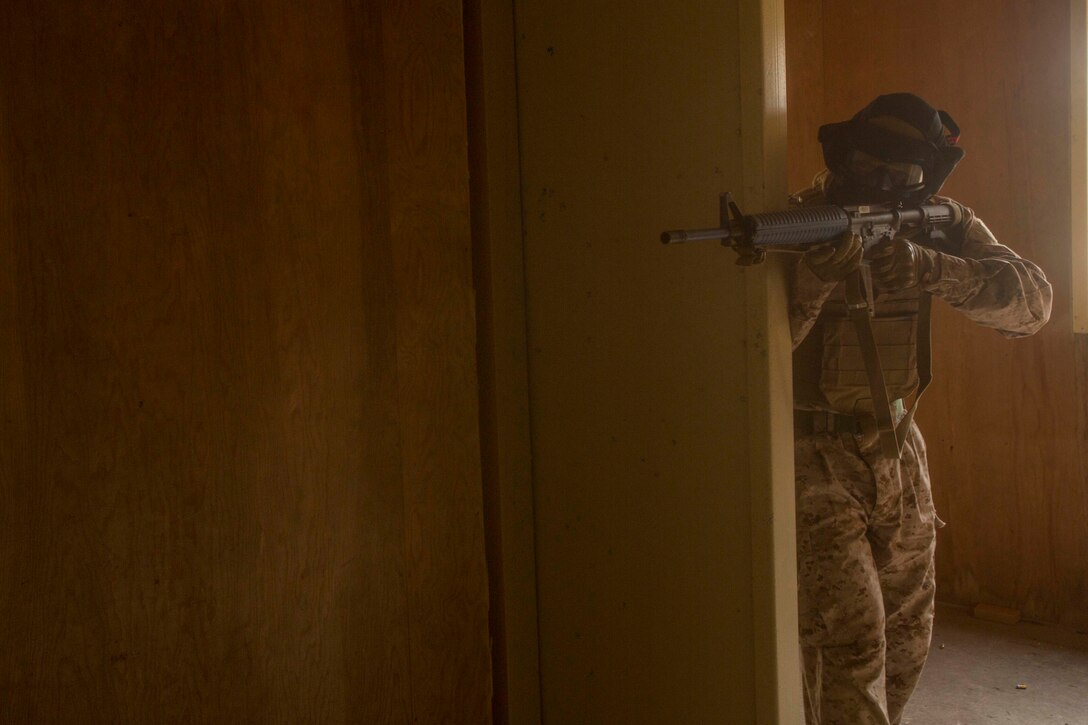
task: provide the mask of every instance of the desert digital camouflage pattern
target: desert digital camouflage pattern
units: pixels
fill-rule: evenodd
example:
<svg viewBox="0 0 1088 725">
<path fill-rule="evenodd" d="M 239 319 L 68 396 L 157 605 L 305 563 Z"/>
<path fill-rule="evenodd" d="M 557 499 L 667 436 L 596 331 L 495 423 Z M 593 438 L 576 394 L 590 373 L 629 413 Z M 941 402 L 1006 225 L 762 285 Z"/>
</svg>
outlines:
<svg viewBox="0 0 1088 725">
<path fill-rule="evenodd" d="M 929 651 L 933 619 L 935 531 L 941 524 L 933 508 L 924 442 L 917 426 L 912 425 L 900 460 L 883 459 L 875 436 L 809 432 L 799 426 L 795 440 L 801 642 L 805 668 L 806 719 L 809 725 L 894 725 L 901 722 L 904 706 L 913 691 Z M 939 268 L 932 281 L 912 291 L 940 297 L 973 321 L 1010 337 L 1030 336 L 1049 319 L 1053 291 L 1041 270 L 998 242 L 983 223 L 965 207 L 963 226 L 939 256 Z M 795 351 L 813 329 L 819 332 L 826 302 L 842 295 L 841 287 L 821 281 L 800 261 L 793 271 L 789 316 Z M 799 388 L 795 404 L 803 410 L 830 409 L 825 401 L 847 398 L 841 391 L 822 390 L 817 396 Z M 818 355 L 795 356 L 795 367 L 833 360 L 837 352 L 817 339 Z M 878 294 L 874 303 L 879 316 L 882 300 Z"/>
<path fill-rule="evenodd" d="M 852 436 L 810 435 L 799 438 L 795 448 L 798 511 L 799 611 L 805 670 L 807 722 L 850 725 L 898 723 L 926 659 L 933 622 L 935 529 L 937 521 L 932 502 L 923 441 L 913 424 L 900 461 L 884 459 L 876 442 L 860 449 Z"/>
</svg>

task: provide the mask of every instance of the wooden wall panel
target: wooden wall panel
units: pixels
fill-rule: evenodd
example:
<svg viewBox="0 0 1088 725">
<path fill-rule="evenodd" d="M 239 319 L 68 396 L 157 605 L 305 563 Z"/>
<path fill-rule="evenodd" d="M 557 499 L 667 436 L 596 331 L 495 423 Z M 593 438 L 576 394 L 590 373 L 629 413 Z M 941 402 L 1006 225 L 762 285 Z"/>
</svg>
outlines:
<svg viewBox="0 0 1088 725">
<path fill-rule="evenodd" d="M 10 2 L 0 10 L 0 307 L 0 511 L 0 720 L 7 722 L 487 722 L 490 694 L 481 505 L 459 3 L 398 2 L 100 3 L 69 1 L 53 3 Z"/>
<path fill-rule="evenodd" d="M 1069 12 L 1067 4 L 973 1 L 960 3 L 827 0 L 817 14 L 807 2 L 787 0 L 791 138 L 815 148 L 818 123 L 844 119 L 881 92 L 909 90 L 948 110 L 961 126 L 967 156 L 944 191 L 978 211 L 1000 240 L 1044 267 L 1056 291 L 1052 322 L 1034 338 L 1010 341 L 974 326 L 942 304 L 935 306 L 935 380 L 918 418 L 928 441 L 938 513 L 950 523 L 938 537 L 938 597 L 965 605 L 981 601 L 1020 608 L 1030 618 L 1084 628 L 1088 625 L 1088 548 L 1088 472 L 1086 468 L 1084 346 L 1072 337 L 1070 316 L 1069 83 Z M 791 180 L 806 179 L 820 168 L 820 157 L 807 151 L 791 154 Z M 858 33 L 879 28 L 879 42 L 858 42 Z"/>
<path fill-rule="evenodd" d="M 793 193 L 808 186 L 817 172 L 823 167 L 820 146 L 815 141 L 815 131 L 825 120 L 823 107 L 824 77 L 822 3 L 799 0 L 785 0 L 785 12 L 787 103 L 788 189 Z"/>
</svg>

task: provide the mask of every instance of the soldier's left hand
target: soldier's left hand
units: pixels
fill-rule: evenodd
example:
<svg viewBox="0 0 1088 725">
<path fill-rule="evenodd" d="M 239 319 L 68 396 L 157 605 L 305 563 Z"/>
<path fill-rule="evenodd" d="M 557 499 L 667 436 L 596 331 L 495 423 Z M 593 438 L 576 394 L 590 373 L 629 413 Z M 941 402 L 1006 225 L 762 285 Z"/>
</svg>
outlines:
<svg viewBox="0 0 1088 725">
<path fill-rule="evenodd" d="M 895 291 L 913 287 L 927 279 L 934 265 L 936 252 L 901 238 L 883 240 L 870 249 L 866 257 L 869 262 L 874 286 L 885 291 Z"/>
</svg>

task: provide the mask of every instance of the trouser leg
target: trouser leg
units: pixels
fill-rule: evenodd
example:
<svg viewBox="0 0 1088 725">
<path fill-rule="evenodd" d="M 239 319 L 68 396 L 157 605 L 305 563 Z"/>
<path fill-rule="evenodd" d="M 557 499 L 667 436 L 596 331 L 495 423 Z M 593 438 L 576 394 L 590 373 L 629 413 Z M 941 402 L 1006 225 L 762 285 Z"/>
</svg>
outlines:
<svg viewBox="0 0 1088 725">
<path fill-rule="evenodd" d="M 887 596 L 888 606 L 896 608 L 894 615 L 889 616 L 886 633 L 887 643 L 886 666 L 886 695 L 890 725 L 900 724 L 907 701 L 914 691 L 928 656 L 932 633 L 934 602 L 934 583 L 932 558 L 926 571 L 920 573 L 921 584 L 916 589 L 897 599 L 897 593 Z M 915 575 L 911 574 L 909 578 L 916 581 Z"/>
<path fill-rule="evenodd" d="M 877 564 L 886 617 L 886 692 L 889 720 L 894 725 L 901 721 L 904 708 L 917 683 L 928 655 L 931 640 L 934 606 L 934 559 L 936 523 L 923 441 L 916 428 L 912 428 L 899 465 L 874 464 L 878 490 L 901 491 L 901 495 L 885 501 L 878 500 L 871 519 L 870 539 Z"/>
<path fill-rule="evenodd" d="M 835 438 L 816 436 L 799 440 L 795 450 L 798 503 L 798 547 L 801 641 L 805 664 L 806 716 L 811 725 L 887 725 L 884 666 L 885 646 L 883 602 L 877 567 L 867 537 L 867 516 L 875 497 L 874 481 L 866 463 Z"/>
</svg>

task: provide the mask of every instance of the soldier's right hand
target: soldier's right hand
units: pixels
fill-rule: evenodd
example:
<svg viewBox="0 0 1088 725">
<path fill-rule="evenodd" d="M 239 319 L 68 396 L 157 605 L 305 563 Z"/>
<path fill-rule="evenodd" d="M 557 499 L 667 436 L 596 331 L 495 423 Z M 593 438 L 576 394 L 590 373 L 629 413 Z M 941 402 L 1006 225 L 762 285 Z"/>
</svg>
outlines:
<svg viewBox="0 0 1088 725">
<path fill-rule="evenodd" d="M 815 275 L 824 282 L 839 282 L 860 266 L 864 251 L 861 237 L 855 233 L 847 231 L 837 240 L 811 248 L 804 253 L 803 260 Z"/>
</svg>

